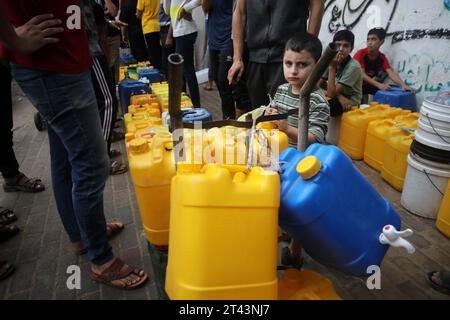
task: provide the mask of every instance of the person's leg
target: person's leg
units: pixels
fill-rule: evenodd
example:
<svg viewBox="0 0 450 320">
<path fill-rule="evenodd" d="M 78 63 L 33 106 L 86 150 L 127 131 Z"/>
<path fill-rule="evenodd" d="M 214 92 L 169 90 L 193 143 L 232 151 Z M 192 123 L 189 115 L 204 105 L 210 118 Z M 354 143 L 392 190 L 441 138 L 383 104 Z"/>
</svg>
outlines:
<svg viewBox="0 0 450 320">
<path fill-rule="evenodd" d="M 149 60 L 152 66 L 157 69 L 161 69 L 161 54 L 160 37 L 159 32 L 155 32 L 151 33 L 145 34 L 145 38 Z"/>
<path fill-rule="evenodd" d="M 118 82 L 119 78 L 119 61 L 120 49 L 121 37 L 119 34 L 118 36 L 108 37 L 107 40 L 109 51 L 109 59 L 110 57 L 109 66 L 114 80 L 114 84 Z"/>
<path fill-rule="evenodd" d="M 90 260 L 95 264 L 102 265 L 113 258 L 112 250 L 107 240 L 105 216 L 103 210 L 103 191 L 108 172 L 108 160 L 106 152 L 106 145 L 103 138 L 97 106 L 89 72 L 73 75 L 52 74 L 27 69 L 15 66 L 13 70 L 15 79 L 47 122 L 49 130 L 49 137 L 52 161 L 52 178 L 54 182 L 55 197 L 60 215 L 72 241 L 76 240 L 76 235 L 72 231 L 78 228 L 82 241 L 88 249 Z"/>
<path fill-rule="evenodd" d="M 176 47 L 175 51 L 183 56 L 184 60 L 184 77 L 186 80 L 189 89 L 189 93 L 194 106 L 195 107 L 201 107 L 199 90 L 194 65 L 194 44 L 197 36 L 197 32 L 183 36 L 174 38 L 176 43 Z"/>
<path fill-rule="evenodd" d="M 3 90 L 0 96 L 0 148 L 1 152 L 0 161 L 0 171 L 4 179 L 5 183 L 3 186 L 4 192 L 12 192 L 21 191 L 34 193 L 44 191 L 45 187 L 41 180 L 37 178 L 29 178 L 24 174 L 19 171 L 19 166 L 13 148 L 13 116 L 12 107 L 11 76 L 9 66 L 4 62 L 0 61 L 0 86 Z"/>
<path fill-rule="evenodd" d="M 103 134 L 103 138 L 107 143 L 107 150 L 109 153 L 111 144 L 109 137 L 110 137 L 112 128 L 111 127 L 113 120 L 113 110 L 112 95 L 110 91 L 108 82 L 102 67 L 106 60 L 103 56 L 93 56 L 92 58 L 91 77 L 96 97 L 97 104 L 99 111 Z"/>
<path fill-rule="evenodd" d="M 233 97 L 232 87 L 229 83 L 227 78 L 228 72 L 231 66 L 232 62 L 232 57 L 230 49 L 220 50 L 219 58 L 219 62 L 216 82 L 218 87 L 219 92 L 222 102 L 222 113 L 224 119 L 235 119 L 236 117 L 235 103 Z"/>
<path fill-rule="evenodd" d="M 269 93 L 265 82 L 264 71 L 264 64 L 257 63 L 253 62 L 249 62 L 246 75 L 247 77 L 247 85 L 249 97 L 251 102 L 252 108 L 258 108 L 267 105 L 269 102 L 268 93 Z"/>
<path fill-rule="evenodd" d="M 139 62 L 147 61 L 149 60 L 146 46 L 144 36 L 140 30 L 128 30 L 128 35 L 130 46 L 130 50 L 135 59 Z"/>
<path fill-rule="evenodd" d="M 0 148 L 1 152 L 0 161 L 0 171 L 4 178 L 12 178 L 19 174 L 19 165 L 16 159 L 13 147 L 13 135 L 12 131 L 13 125 L 12 100 L 11 91 L 11 77 L 9 68 L 0 61 L 0 88 L 2 88 L 2 94 L 0 94 Z"/>
<path fill-rule="evenodd" d="M 173 53 L 175 52 L 174 46 L 167 48 L 165 44 L 166 40 L 168 34 L 169 26 L 163 26 L 165 27 L 161 27 L 160 34 L 160 41 L 162 45 L 161 48 L 162 55 L 161 70 L 167 78 L 168 62 L 168 56 Z"/>
</svg>

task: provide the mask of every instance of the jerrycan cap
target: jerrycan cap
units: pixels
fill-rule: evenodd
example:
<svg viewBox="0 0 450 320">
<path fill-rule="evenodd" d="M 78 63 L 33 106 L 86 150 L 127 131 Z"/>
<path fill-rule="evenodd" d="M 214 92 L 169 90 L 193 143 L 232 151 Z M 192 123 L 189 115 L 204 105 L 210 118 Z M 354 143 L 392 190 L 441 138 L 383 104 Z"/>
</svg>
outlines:
<svg viewBox="0 0 450 320">
<path fill-rule="evenodd" d="M 136 154 L 141 154 L 149 151 L 149 147 L 146 139 L 142 138 L 139 138 L 131 140 L 129 147 L 131 153 Z"/>
<path fill-rule="evenodd" d="M 128 142 L 129 142 L 135 138 L 135 134 L 130 132 L 129 132 L 125 134 L 125 141 Z"/>
<path fill-rule="evenodd" d="M 296 168 L 297 171 L 304 180 L 307 180 L 314 177 L 320 170 L 322 166 L 320 161 L 314 156 L 311 155 L 306 157 L 299 162 Z"/>
</svg>

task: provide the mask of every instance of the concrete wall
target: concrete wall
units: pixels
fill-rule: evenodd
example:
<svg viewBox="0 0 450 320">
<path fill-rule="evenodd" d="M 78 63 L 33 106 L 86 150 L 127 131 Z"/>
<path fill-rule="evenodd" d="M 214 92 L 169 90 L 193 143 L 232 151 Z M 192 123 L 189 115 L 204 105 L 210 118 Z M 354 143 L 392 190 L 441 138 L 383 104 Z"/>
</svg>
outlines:
<svg viewBox="0 0 450 320">
<path fill-rule="evenodd" d="M 352 55 L 359 49 L 365 47 L 366 38 L 368 30 L 373 27 L 384 27 L 388 33 L 384 44 L 381 49 L 387 56 L 390 63 L 394 70 L 398 72 L 403 80 L 417 90 L 417 101 L 419 107 L 424 98 L 436 92 L 440 86 L 450 82 L 450 0 L 325 0 L 326 7 L 319 37 L 324 45 L 328 44 L 336 31 L 347 28 L 355 34 L 355 48 Z"/>
</svg>

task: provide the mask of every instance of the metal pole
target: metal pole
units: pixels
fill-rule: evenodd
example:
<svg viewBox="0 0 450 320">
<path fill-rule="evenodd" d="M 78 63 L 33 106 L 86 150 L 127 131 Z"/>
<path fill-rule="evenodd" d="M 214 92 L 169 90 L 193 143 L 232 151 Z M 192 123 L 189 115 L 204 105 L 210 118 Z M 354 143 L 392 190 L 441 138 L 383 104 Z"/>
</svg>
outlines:
<svg viewBox="0 0 450 320">
<path fill-rule="evenodd" d="M 169 106 L 170 124 L 171 132 L 177 132 L 173 135 L 174 139 L 173 143 L 174 145 L 174 150 L 181 150 L 181 156 L 175 152 L 175 164 L 179 161 L 180 157 L 183 158 L 183 145 L 176 146 L 183 143 L 183 133 L 182 135 L 183 127 L 181 105 L 181 97 L 183 82 L 183 66 L 184 60 L 182 55 L 175 53 L 168 56 L 168 74 L 169 96 Z"/>
<path fill-rule="evenodd" d="M 302 152 L 306 151 L 308 140 L 309 114 L 310 99 L 310 95 L 316 86 L 319 80 L 331 62 L 334 58 L 338 51 L 338 47 L 334 43 L 330 43 L 325 50 L 325 51 L 317 63 L 311 74 L 303 85 L 300 94 L 299 104 L 298 123 L 298 130 L 297 149 Z"/>
</svg>

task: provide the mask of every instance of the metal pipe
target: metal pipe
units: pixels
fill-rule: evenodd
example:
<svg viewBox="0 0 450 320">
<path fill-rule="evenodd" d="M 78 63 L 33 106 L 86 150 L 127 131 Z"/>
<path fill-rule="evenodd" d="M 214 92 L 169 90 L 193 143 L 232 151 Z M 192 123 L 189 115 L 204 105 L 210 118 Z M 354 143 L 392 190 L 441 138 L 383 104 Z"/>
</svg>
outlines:
<svg viewBox="0 0 450 320">
<path fill-rule="evenodd" d="M 338 51 L 338 47 L 334 43 L 330 43 L 327 47 L 311 73 L 303 85 L 300 94 L 298 113 L 298 130 L 297 149 L 302 152 L 306 150 L 308 143 L 309 112 L 310 104 L 310 96 L 311 92 L 316 88 L 317 83 L 331 62 L 334 58 Z"/>
<path fill-rule="evenodd" d="M 181 106 L 181 98 L 183 82 L 183 67 L 184 61 L 183 56 L 177 53 L 173 53 L 168 56 L 168 76 L 169 98 L 169 106 L 168 106 L 170 118 L 170 128 L 173 138 L 173 143 L 175 152 L 175 163 L 184 158 L 183 149 L 183 126 Z"/>
</svg>

